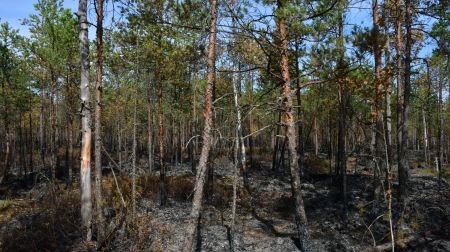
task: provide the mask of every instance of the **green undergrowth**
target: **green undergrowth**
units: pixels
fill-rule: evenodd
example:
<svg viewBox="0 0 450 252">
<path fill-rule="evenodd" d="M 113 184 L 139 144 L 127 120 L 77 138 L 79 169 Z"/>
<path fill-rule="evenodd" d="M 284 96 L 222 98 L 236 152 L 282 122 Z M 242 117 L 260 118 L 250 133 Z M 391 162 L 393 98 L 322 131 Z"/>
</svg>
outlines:
<svg viewBox="0 0 450 252">
<path fill-rule="evenodd" d="M 421 169 L 419 172 L 420 175 L 432 175 L 436 177 L 438 177 L 438 173 L 435 168 L 433 168 L 429 167 L 431 168 Z M 450 167 L 446 166 L 448 167 L 443 167 L 442 176 L 444 179 L 449 180 L 450 180 Z"/>
<path fill-rule="evenodd" d="M 6 210 L 7 209 L 11 207 L 12 205 L 13 207 L 14 201 L 10 200 L 0 200 L 0 211 Z"/>
</svg>

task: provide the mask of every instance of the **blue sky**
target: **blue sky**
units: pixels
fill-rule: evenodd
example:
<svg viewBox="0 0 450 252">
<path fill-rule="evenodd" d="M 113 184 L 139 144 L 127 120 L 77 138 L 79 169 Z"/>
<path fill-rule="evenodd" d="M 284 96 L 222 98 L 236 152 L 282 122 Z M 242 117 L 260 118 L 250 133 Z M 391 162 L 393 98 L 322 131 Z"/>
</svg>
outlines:
<svg viewBox="0 0 450 252">
<path fill-rule="evenodd" d="M 31 14 L 35 12 L 33 5 L 38 0 L 17 0 L 13 1 L 9 0 L 0 0 L 0 22 L 8 22 L 14 28 L 19 30 L 21 35 L 27 36 L 29 35 L 28 28 L 21 25 L 22 20 L 26 18 Z M 345 33 L 349 35 L 353 25 L 372 26 L 371 11 L 371 0 L 367 0 L 365 1 L 359 1 L 355 4 L 351 4 L 351 7 L 346 15 L 346 20 Z M 64 0 L 64 7 L 72 9 L 73 12 L 76 12 L 78 8 L 78 0 Z M 431 54 L 432 46 L 425 46 L 420 53 L 420 56 L 425 56 Z M 92 40 L 95 35 L 95 30 L 94 32 L 91 27 L 89 36 Z M 428 22 L 432 22 L 433 20 L 428 20 Z M 107 16 L 106 19 L 111 18 Z"/>
<path fill-rule="evenodd" d="M 33 4 L 37 2 L 37 0 L 17 0 L 13 1 L 9 0 L 0 0 L 0 22 L 7 22 L 14 28 L 19 30 L 21 35 L 27 36 L 29 33 L 28 28 L 21 25 L 22 20 L 26 18 L 31 14 L 35 12 Z M 78 0 L 64 0 L 64 7 L 69 8 L 76 12 L 78 8 Z"/>
</svg>

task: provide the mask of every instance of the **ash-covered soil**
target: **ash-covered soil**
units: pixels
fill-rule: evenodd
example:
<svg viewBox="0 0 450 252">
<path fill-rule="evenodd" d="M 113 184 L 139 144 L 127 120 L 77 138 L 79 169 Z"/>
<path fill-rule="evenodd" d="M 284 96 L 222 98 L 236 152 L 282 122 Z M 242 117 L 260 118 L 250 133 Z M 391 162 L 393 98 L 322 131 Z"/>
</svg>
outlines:
<svg viewBox="0 0 450 252">
<path fill-rule="evenodd" d="M 224 157 L 214 161 L 214 179 L 211 187 L 207 186 L 206 191 L 213 191 L 205 197 L 197 243 L 197 251 L 230 251 L 230 239 L 234 241 L 236 251 L 298 251 L 288 170 L 273 172 L 268 163 L 257 163 L 249 171 L 249 191 L 244 189 L 242 178 L 239 179 L 235 233 L 231 239 L 230 228 L 233 163 Z M 189 165 L 173 165 L 168 168 L 167 184 L 169 200 L 167 206 L 159 207 L 159 171 L 149 174 L 142 171 L 138 180 L 137 211 L 133 217 L 130 208 L 131 180 L 125 171 L 117 171 L 119 187 L 127 205 L 123 206 L 109 168 L 105 168 L 105 180 L 103 185 L 105 192 L 105 215 L 108 219 L 108 236 L 101 249 L 107 251 L 181 251 L 183 245 L 185 226 L 190 212 L 192 191 L 195 178 Z M 365 167 L 357 164 L 348 171 L 348 204 L 344 209 L 335 179 L 327 174 L 308 173 L 303 180 L 302 189 L 311 237 L 318 251 L 376 251 L 376 248 L 389 250 L 390 234 L 388 209 L 383 187 L 379 194 L 379 203 L 375 204 L 373 190 L 374 180 Z M 44 180 L 33 186 L 22 186 L 19 181 L 11 179 L 1 187 L 0 230 L 0 251 L 84 251 L 95 250 L 95 242 L 83 243 L 79 226 L 79 192 L 76 183 L 70 188 L 61 182 L 54 185 Z M 422 174 L 418 168 L 411 171 L 409 195 L 404 204 L 398 204 L 395 195 L 396 185 L 394 181 L 394 196 L 392 204 L 394 231 L 397 242 L 397 251 L 450 251 L 450 185 L 445 179 L 439 184 L 435 176 Z"/>
</svg>

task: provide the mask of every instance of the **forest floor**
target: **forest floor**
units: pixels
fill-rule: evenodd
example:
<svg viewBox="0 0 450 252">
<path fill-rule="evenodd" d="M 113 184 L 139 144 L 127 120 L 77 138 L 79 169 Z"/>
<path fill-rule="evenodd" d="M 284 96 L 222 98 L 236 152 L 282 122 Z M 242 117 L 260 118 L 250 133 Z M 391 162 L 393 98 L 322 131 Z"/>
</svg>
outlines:
<svg viewBox="0 0 450 252">
<path fill-rule="evenodd" d="M 326 174 L 329 164 L 325 157 L 308 156 L 305 163 L 310 175 L 302 181 L 302 189 L 311 237 L 318 251 L 373 251 L 375 247 L 388 249 L 390 233 L 387 207 L 383 191 L 379 192 L 379 200 L 375 202 L 373 194 L 373 178 L 366 167 L 353 158 L 349 158 L 348 183 L 348 201 L 346 212 L 340 199 L 337 187 L 333 185 L 332 177 Z M 122 205 L 121 197 L 109 169 L 105 169 L 105 179 L 103 185 L 105 192 L 105 214 L 108 221 L 108 237 L 102 245 L 102 250 L 113 251 L 182 251 L 185 224 L 190 212 L 192 191 L 195 177 L 190 170 L 190 165 L 172 165 L 167 168 L 168 205 L 164 207 L 159 207 L 159 171 L 149 174 L 142 173 L 138 180 L 138 191 L 137 212 L 133 218 L 130 208 L 131 180 L 125 171 L 117 175 L 118 184 L 127 206 Z M 24 186 L 22 182 L 12 177 L 0 189 L 0 251 L 83 251 L 94 250 L 95 244 L 82 242 L 79 226 L 79 193 L 77 181 L 70 188 L 61 182 L 54 185 L 42 178 L 33 186 Z M 296 238 L 290 185 L 288 173 L 271 171 L 269 163 L 260 161 L 249 171 L 250 193 L 243 189 L 241 178 L 237 203 L 236 230 L 234 237 L 235 251 L 298 251 Z M 404 204 L 399 205 L 394 194 L 392 209 L 398 251 L 450 251 L 450 184 L 443 178 L 440 187 L 436 177 L 431 170 L 420 168 L 412 162 L 411 179 L 408 197 Z M 205 191 L 214 191 L 207 195 L 201 217 L 197 251 L 229 251 L 233 164 L 226 157 L 215 160 L 213 190 L 207 187 Z M 394 182 L 394 193 L 397 186 Z"/>
</svg>

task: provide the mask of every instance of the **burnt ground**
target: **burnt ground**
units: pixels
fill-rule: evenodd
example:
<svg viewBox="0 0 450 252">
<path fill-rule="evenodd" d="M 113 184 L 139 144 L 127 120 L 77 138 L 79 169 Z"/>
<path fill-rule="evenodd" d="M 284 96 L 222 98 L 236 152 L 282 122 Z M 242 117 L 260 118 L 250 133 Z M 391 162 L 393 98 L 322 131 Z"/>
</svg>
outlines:
<svg viewBox="0 0 450 252">
<path fill-rule="evenodd" d="M 380 249 L 390 242 L 389 219 L 383 189 L 379 194 L 379 204 L 375 204 L 373 192 L 373 178 L 366 167 L 350 159 L 348 182 L 348 203 L 345 211 L 335 183 L 336 179 L 326 173 L 330 164 L 323 158 L 309 158 L 305 166 L 309 171 L 302 184 L 302 189 L 311 237 L 318 251 L 372 251 L 376 245 Z M 69 188 L 62 181 L 53 185 L 42 177 L 35 185 L 24 186 L 22 181 L 11 177 L 0 189 L 0 251 L 86 251 L 95 249 L 94 243 L 82 243 L 80 227 L 78 183 Z M 158 205 L 159 173 L 146 174 L 142 171 L 138 183 L 138 213 L 133 219 L 128 207 L 123 207 L 112 176 L 106 167 L 103 186 L 105 190 L 105 214 L 108 219 L 108 238 L 102 245 L 102 249 L 108 251 L 181 251 L 184 235 L 184 226 L 190 211 L 192 190 L 195 177 L 190 171 L 190 165 L 174 165 L 169 168 L 167 183 L 169 200 L 167 206 L 162 208 Z M 294 222 L 289 176 L 286 171 L 273 172 L 268 163 L 259 162 L 249 171 L 250 193 L 243 189 L 241 179 L 237 203 L 236 231 L 234 237 L 235 251 L 298 251 Z M 408 197 L 404 204 L 399 204 L 394 196 L 398 184 L 394 183 L 393 218 L 396 227 L 394 231 L 397 241 L 397 251 L 450 251 L 450 184 L 444 179 L 440 186 L 434 172 L 421 168 L 411 169 L 411 180 Z M 229 251 L 230 236 L 229 230 L 233 164 L 225 157 L 214 161 L 215 173 L 212 193 L 204 203 L 197 244 L 197 251 Z M 128 205 L 131 193 L 130 180 L 126 171 L 117 171 L 119 187 Z"/>
</svg>

